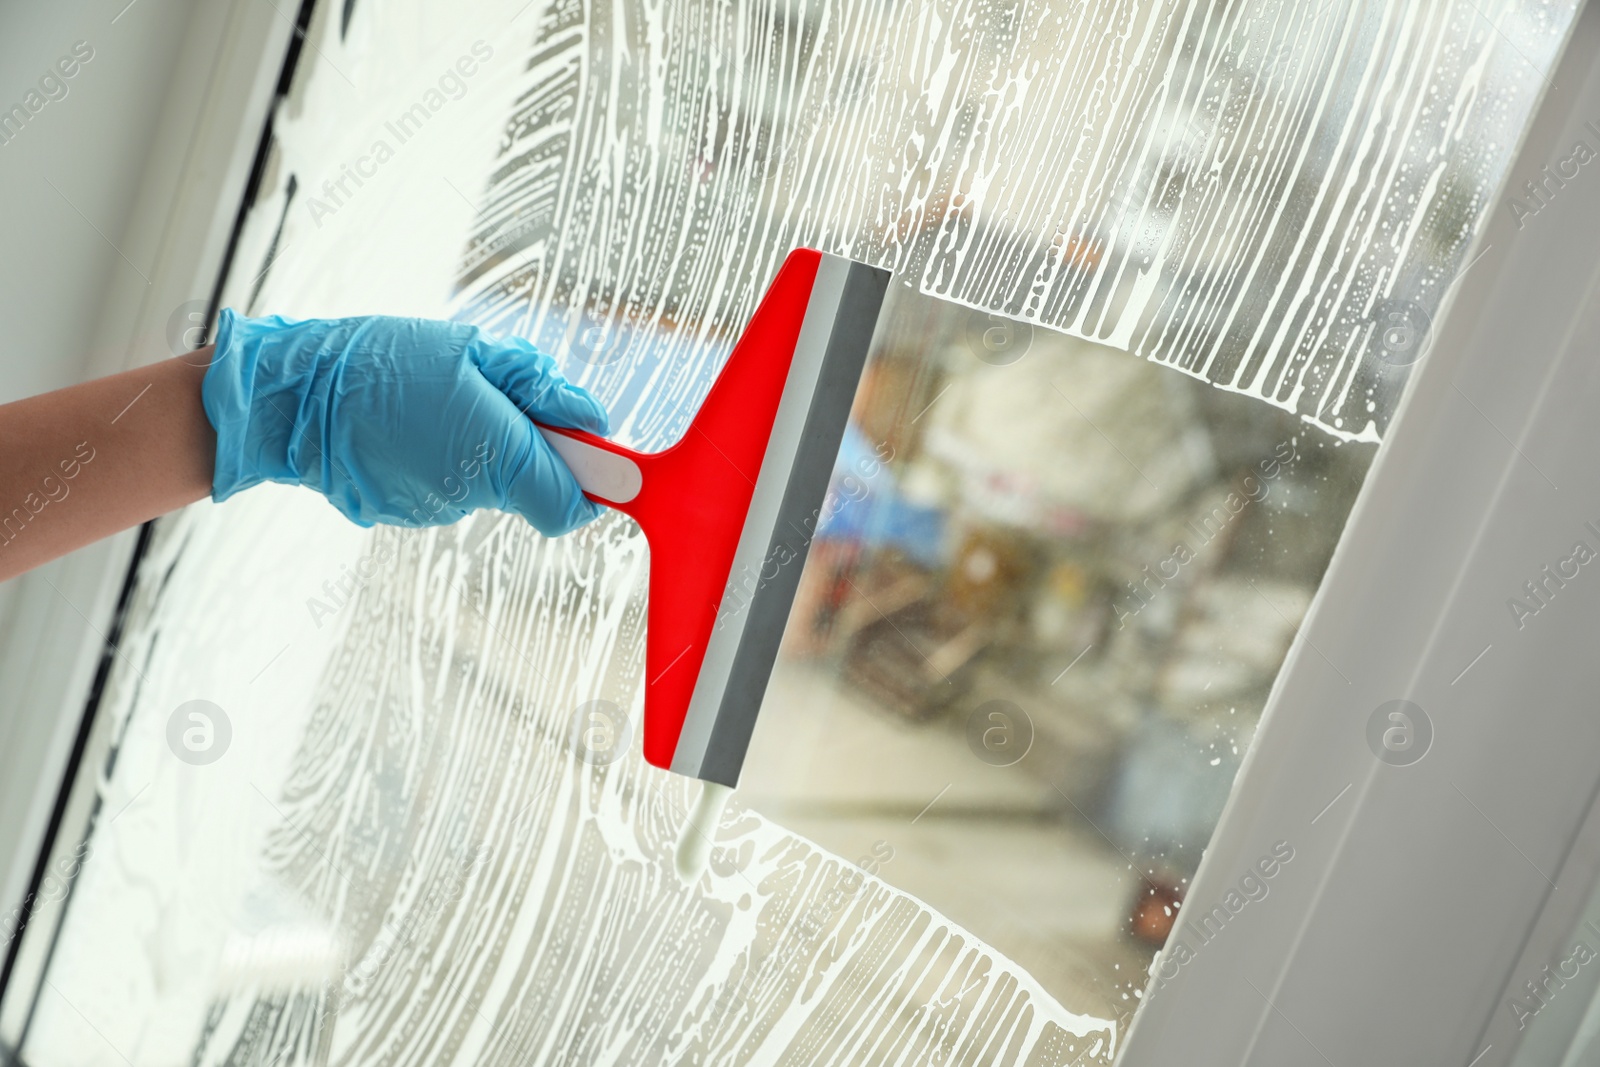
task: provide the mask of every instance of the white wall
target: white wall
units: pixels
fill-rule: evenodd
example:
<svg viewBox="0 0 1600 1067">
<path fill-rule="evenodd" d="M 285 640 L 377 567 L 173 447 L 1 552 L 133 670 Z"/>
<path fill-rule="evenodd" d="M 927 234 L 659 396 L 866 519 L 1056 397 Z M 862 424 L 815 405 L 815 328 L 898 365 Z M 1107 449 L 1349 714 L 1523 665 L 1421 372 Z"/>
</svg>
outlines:
<svg viewBox="0 0 1600 1067">
<path fill-rule="evenodd" d="M 209 296 L 225 252 L 299 4 L 289 0 L 13 0 L 0 4 L 0 117 L 40 87 L 40 80 L 81 40 L 94 54 L 0 151 L 0 403 L 169 356 L 167 321 L 186 302 Z M 0 585 L 0 914 L 9 915 L 22 896 L 86 699 L 134 542 L 131 531 Z"/>
<path fill-rule="evenodd" d="M 0 146 L 0 319 L 6 334 L 0 345 L 0 404 L 69 384 L 84 378 L 101 306 L 117 273 L 141 284 L 150 272 L 154 249 L 129 244 L 130 219 L 173 74 L 195 0 L 139 0 L 124 12 L 127 0 L 53 0 L 49 3 L 14 2 L 0 5 L 0 112 L 18 103 L 77 41 L 87 42 L 94 55 L 66 84 L 67 96 L 48 102 L 17 136 Z"/>
</svg>

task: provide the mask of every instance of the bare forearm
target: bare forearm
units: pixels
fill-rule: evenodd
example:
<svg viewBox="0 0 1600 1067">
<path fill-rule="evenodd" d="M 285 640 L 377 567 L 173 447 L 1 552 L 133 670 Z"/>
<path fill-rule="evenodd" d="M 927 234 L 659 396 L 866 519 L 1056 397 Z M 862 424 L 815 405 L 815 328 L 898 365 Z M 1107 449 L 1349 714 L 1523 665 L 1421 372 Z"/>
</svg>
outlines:
<svg viewBox="0 0 1600 1067">
<path fill-rule="evenodd" d="M 343 515 L 364 526 L 379 522 L 406 526 L 447 524 L 484 507 L 519 514 L 546 536 L 560 536 L 602 514 L 536 425 L 607 434 L 610 419 L 598 399 L 563 377 L 554 359 L 520 337 L 497 338 L 467 323 L 381 316 L 324 319 L 246 318 L 224 307 L 214 333 L 224 356 L 214 364 L 212 347 L 172 360 L 0 407 L 0 580 L 209 495 L 221 500 L 265 481 L 299 485 L 323 494 Z M 202 401 L 202 385 L 217 429 Z"/>
<path fill-rule="evenodd" d="M 201 383 L 212 352 L 209 347 L 186 356 L 0 406 L 0 581 L 84 545 L 210 495 L 216 438 L 201 404 Z"/>
</svg>

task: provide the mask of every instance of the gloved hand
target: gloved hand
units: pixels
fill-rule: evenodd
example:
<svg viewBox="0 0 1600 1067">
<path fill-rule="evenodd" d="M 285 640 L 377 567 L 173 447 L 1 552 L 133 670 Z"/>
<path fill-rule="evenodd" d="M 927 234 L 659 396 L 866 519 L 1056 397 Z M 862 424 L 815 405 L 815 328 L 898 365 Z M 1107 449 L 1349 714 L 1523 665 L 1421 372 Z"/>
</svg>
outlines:
<svg viewBox="0 0 1600 1067">
<path fill-rule="evenodd" d="M 530 421 L 606 434 L 608 414 L 590 394 L 565 380 L 548 357 L 520 338 L 494 339 L 470 324 L 382 316 L 296 321 L 275 316 L 248 320 L 225 308 L 220 317 L 214 356 L 201 387 L 204 409 L 218 436 L 212 497 L 219 502 L 264 480 L 308 486 L 322 492 L 343 514 L 364 527 L 377 523 L 418 526 L 451 524 L 477 508 L 495 508 L 519 514 L 548 537 L 567 532 L 599 516 L 602 508 L 586 499 L 573 476 Z"/>
</svg>

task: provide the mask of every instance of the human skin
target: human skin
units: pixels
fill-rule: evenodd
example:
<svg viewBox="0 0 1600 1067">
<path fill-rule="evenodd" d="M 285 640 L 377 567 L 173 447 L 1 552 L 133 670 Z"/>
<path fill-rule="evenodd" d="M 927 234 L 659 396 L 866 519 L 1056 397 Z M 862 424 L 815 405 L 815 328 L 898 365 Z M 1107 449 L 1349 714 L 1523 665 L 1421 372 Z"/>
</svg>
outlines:
<svg viewBox="0 0 1600 1067">
<path fill-rule="evenodd" d="M 179 357 L 0 406 L 0 580 L 6 580 L 85 545 L 211 495 L 217 437 L 202 407 L 201 386 L 214 349 L 209 346 Z"/>
</svg>

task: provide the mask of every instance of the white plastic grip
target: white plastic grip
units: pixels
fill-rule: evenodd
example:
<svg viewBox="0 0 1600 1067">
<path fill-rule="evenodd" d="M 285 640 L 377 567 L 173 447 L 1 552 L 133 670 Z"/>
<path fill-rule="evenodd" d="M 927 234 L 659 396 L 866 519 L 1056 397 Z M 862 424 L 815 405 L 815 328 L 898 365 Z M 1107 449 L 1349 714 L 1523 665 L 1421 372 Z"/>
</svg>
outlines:
<svg viewBox="0 0 1600 1067">
<path fill-rule="evenodd" d="M 627 503 L 636 497 L 642 487 L 643 477 L 640 468 L 628 457 L 596 447 L 588 443 L 542 426 L 538 426 L 540 433 L 567 465 L 583 489 L 589 494 L 614 503 Z"/>
</svg>

